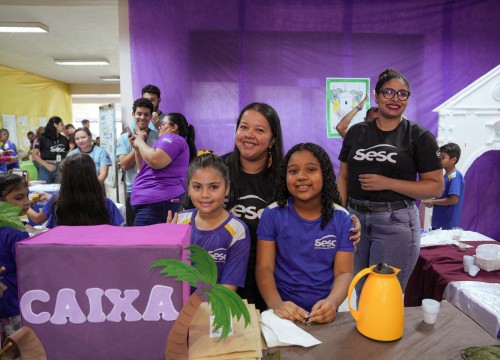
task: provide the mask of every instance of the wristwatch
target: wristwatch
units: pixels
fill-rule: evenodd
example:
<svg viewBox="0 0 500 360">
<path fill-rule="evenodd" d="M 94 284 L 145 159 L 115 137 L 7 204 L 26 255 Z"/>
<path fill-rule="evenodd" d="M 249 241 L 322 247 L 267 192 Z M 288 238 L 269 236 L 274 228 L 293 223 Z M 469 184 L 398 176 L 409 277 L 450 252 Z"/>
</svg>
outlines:
<svg viewBox="0 0 500 360">
<path fill-rule="evenodd" d="M 358 104 L 356 107 L 358 110 L 359 111 L 363 110 L 362 109 L 362 106 L 361 108 Z"/>
</svg>

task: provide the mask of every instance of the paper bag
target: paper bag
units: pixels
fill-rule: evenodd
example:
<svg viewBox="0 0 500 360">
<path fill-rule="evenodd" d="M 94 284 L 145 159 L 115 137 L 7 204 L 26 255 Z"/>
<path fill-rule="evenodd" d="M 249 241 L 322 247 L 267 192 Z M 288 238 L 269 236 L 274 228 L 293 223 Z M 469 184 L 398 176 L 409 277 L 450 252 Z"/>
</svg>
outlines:
<svg viewBox="0 0 500 360">
<path fill-rule="evenodd" d="M 257 311 L 254 305 L 250 304 L 246 304 L 249 311 L 251 323 L 245 329 L 243 317 L 238 321 L 233 317 L 233 335 L 229 336 L 224 341 L 219 341 L 219 338 L 210 338 L 210 324 L 211 308 L 206 302 L 201 305 L 192 321 L 189 330 L 189 359 L 199 359 L 206 358 L 222 360 L 223 359 L 254 359 L 262 357 L 260 331 Z"/>
</svg>

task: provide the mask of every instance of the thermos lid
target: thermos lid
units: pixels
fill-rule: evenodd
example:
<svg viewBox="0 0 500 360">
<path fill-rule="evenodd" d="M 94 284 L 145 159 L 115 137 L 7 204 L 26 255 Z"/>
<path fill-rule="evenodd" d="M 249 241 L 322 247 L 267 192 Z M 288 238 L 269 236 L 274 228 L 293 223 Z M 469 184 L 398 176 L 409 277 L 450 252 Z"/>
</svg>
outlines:
<svg viewBox="0 0 500 360">
<path fill-rule="evenodd" d="M 383 274 L 393 274 L 395 273 L 394 269 L 387 265 L 387 263 L 379 263 L 374 269 L 373 271 L 376 273 Z"/>
</svg>

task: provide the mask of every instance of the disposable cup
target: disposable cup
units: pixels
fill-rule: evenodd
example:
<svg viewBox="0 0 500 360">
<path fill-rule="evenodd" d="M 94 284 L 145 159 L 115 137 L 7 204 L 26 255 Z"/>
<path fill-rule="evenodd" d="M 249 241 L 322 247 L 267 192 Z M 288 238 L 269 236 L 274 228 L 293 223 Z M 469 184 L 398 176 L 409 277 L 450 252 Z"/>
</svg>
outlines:
<svg viewBox="0 0 500 360">
<path fill-rule="evenodd" d="M 479 271 L 480 271 L 480 269 L 476 264 L 475 266 L 474 264 L 469 266 L 469 272 L 468 270 L 469 275 L 474 277 L 475 276 L 476 276 Z"/>
<path fill-rule="evenodd" d="M 461 239 L 462 233 L 462 228 L 458 227 L 453 227 L 452 232 L 452 236 L 453 240 L 457 240 L 457 241 Z"/>
<path fill-rule="evenodd" d="M 471 265 L 474 265 L 474 257 L 469 255 L 464 255 L 463 259 L 464 271 L 468 273 Z"/>
<path fill-rule="evenodd" d="M 466 244 L 462 241 L 458 241 L 459 252 L 460 251 L 465 252 L 467 248 L 467 244 Z"/>
<path fill-rule="evenodd" d="M 440 308 L 440 304 L 438 301 L 431 299 L 423 299 L 422 302 L 422 308 L 423 312 L 424 322 L 430 324 L 434 324 L 436 321 Z"/>
</svg>

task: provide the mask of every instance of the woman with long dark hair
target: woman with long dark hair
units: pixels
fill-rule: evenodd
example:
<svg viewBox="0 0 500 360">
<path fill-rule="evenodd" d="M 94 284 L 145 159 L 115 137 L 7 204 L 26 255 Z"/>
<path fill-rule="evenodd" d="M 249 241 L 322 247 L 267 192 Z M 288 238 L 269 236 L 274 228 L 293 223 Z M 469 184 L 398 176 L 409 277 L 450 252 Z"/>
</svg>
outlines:
<svg viewBox="0 0 500 360">
<path fill-rule="evenodd" d="M 69 149 L 69 143 L 65 136 L 60 134 L 64 131 L 64 124 L 62 119 L 57 116 L 52 116 L 45 127 L 44 133 L 40 136 L 39 141 L 33 150 L 32 154 L 33 158 L 39 165 L 39 170 L 38 179 L 43 180 L 47 183 L 54 183 L 59 175 L 59 167 L 61 162 L 65 157 Z"/>
<path fill-rule="evenodd" d="M 136 129 L 136 134 L 130 135 L 130 143 L 135 150 L 136 162 L 139 172 L 134 182 L 131 195 L 131 202 L 135 215 L 134 226 L 139 226 L 164 223 L 168 215 L 168 211 L 177 212 L 185 192 L 185 182 L 189 161 L 196 156 L 196 148 L 194 142 L 194 129 L 182 114 L 176 113 L 170 113 L 160 122 L 159 137 L 152 148 L 146 142 L 147 131 Z"/>
<path fill-rule="evenodd" d="M 123 226 L 125 222 L 123 217 L 114 203 L 110 199 L 106 198 L 102 187 L 97 177 L 94 162 L 90 156 L 83 154 L 76 154 L 65 159 L 61 166 L 61 186 L 59 192 L 51 197 L 40 213 L 34 213 L 32 209 L 28 211 L 28 216 L 37 223 L 41 223 L 47 220 L 46 228 L 52 228 L 60 225 L 75 226 L 97 225 L 108 224 L 118 226 Z M 41 198 L 48 199 L 48 194 L 41 194 Z"/>
</svg>

